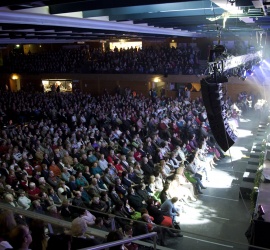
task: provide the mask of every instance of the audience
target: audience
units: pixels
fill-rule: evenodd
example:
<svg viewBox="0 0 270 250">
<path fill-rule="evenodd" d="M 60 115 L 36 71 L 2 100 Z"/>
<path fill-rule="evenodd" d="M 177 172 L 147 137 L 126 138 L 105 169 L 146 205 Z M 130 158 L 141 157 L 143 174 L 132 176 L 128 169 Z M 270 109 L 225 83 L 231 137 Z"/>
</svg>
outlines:
<svg viewBox="0 0 270 250">
<path fill-rule="evenodd" d="M 225 154 L 217 147 L 213 145 L 213 139 L 207 118 L 202 115 L 205 111 L 201 98 L 191 100 L 182 95 L 176 99 L 168 98 L 134 96 L 128 88 L 120 94 L 110 95 L 106 92 L 97 98 L 81 93 L 68 94 L 60 93 L 19 93 L 3 92 L 0 96 L 0 113 L 3 118 L 2 128 L 0 136 L 0 155 L 1 163 L 0 170 L 1 198 L 10 205 L 43 214 L 50 214 L 58 218 L 73 219 L 77 217 L 90 226 L 103 227 L 109 225 L 108 213 L 113 213 L 116 217 L 116 229 L 132 226 L 131 221 L 140 219 L 140 213 L 147 208 L 155 223 L 154 227 L 162 226 L 171 228 L 165 231 L 172 236 L 181 236 L 180 232 L 176 235 L 173 221 L 178 212 L 172 213 L 167 203 L 174 203 L 177 198 L 186 202 L 196 202 L 205 187 L 202 182 L 211 174 L 209 162 L 198 156 L 199 148 L 205 154 L 212 154 L 210 158 L 216 161 Z M 88 240 L 83 242 L 77 241 L 79 245 L 96 243 Z M 210 143 L 217 151 L 208 152 Z M 84 209 L 91 209 L 90 215 Z M 202 125 L 206 130 L 201 134 Z M 5 240 L 8 235 L 0 235 Z M 159 242 L 164 244 L 164 238 Z M 124 146 L 130 150 L 123 150 Z M 179 140 L 172 139 L 177 136 Z M 81 235 L 85 235 L 82 229 Z M 78 238 L 78 235 L 71 235 Z M 147 230 L 152 231 L 152 227 Z"/>
<path fill-rule="evenodd" d="M 57 51 L 49 51 L 37 53 L 28 53 L 27 55 L 14 51 L 10 53 L 8 57 L 4 58 L 4 69 L 9 72 L 28 73 L 118 73 L 161 74 L 181 74 L 190 75 L 202 72 L 204 70 L 200 68 L 199 62 L 200 52 L 198 48 L 189 45 L 174 47 L 157 46 L 145 47 L 143 49 L 133 48 L 101 51 L 103 49 L 95 48 L 88 48 L 84 46 L 73 49 L 61 49 Z M 144 122 L 139 119 L 136 125 L 141 128 L 145 126 Z M 52 91 L 57 91 L 56 86 L 54 86 Z M 32 86 L 26 86 L 29 88 Z"/>
</svg>

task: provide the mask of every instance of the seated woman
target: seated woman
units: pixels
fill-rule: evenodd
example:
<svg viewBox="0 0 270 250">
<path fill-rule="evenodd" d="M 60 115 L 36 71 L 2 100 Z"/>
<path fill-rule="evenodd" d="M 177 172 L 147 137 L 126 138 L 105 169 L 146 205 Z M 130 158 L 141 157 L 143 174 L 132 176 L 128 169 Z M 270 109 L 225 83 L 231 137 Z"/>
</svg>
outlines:
<svg viewBox="0 0 270 250">
<path fill-rule="evenodd" d="M 195 201 L 196 201 L 196 199 L 194 195 L 194 190 L 193 186 L 186 178 L 183 174 L 184 172 L 184 168 L 182 167 L 180 167 L 178 171 L 179 174 L 177 174 L 175 175 L 173 181 L 168 185 L 170 185 L 169 189 L 169 193 L 170 197 L 178 197 L 179 199 L 180 200 L 184 200 L 186 203 L 188 200 Z"/>
<path fill-rule="evenodd" d="M 148 187 L 149 192 L 152 197 L 157 200 L 160 201 L 159 198 L 160 193 L 163 189 L 163 183 L 162 179 L 158 176 L 156 177 L 152 175 L 153 176 L 150 176 Z"/>
<path fill-rule="evenodd" d="M 135 211 L 135 209 L 129 204 L 129 200 L 128 199 L 124 201 L 124 208 L 130 215 L 133 220 L 136 220 L 140 218 L 141 217 L 141 213 L 137 211 Z"/>
<path fill-rule="evenodd" d="M 208 171 L 205 165 L 206 164 L 201 164 L 201 162 L 198 158 L 198 153 L 195 153 L 195 155 L 191 155 L 190 159 L 189 160 L 189 164 L 187 165 L 187 169 L 192 175 L 192 177 L 198 177 L 201 181 L 204 174 L 207 181 L 208 179 Z"/>
<path fill-rule="evenodd" d="M 160 169 L 162 176 L 164 180 L 168 179 L 172 179 L 175 172 L 175 169 L 171 169 L 169 165 L 167 164 L 168 162 L 167 158 L 166 160 L 161 160 L 160 163 L 160 168 L 162 169 Z"/>
<path fill-rule="evenodd" d="M 115 165 L 115 169 L 117 170 L 117 174 L 120 178 L 121 177 L 123 172 L 126 171 L 126 170 L 120 162 L 121 162 L 120 159 L 117 159 Z"/>
<path fill-rule="evenodd" d="M 206 189 L 206 187 L 204 187 L 201 181 L 201 178 L 198 176 L 197 176 L 187 169 L 185 169 L 184 172 L 184 174 L 188 181 L 194 185 L 195 185 L 196 189 L 196 192 L 199 194 L 203 194 L 201 190 L 202 189 Z"/>
<path fill-rule="evenodd" d="M 204 175 L 206 179 L 206 181 L 209 181 L 208 176 L 208 172 L 211 168 L 210 161 L 207 161 L 206 158 L 203 157 L 202 152 L 198 147 L 195 152 L 194 159 L 194 161 L 197 167 L 198 172 Z"/>
<path fill-rule="evenodd" d="M 201 160 L 209 162 L 211 169 L 216 168 L 213 166 L 217 164 L 215 162 L 214 160 L 218 161 L 220 156 L 220 154 L 216 148 L 212 147 L 210 147 L 207 145 L 208 137 L 204 137 L 202 142 L 199 146 L 199 156 L 203 159 Z"/>
<path fill-rule="evenodd" d="M 93 164 L 90 170 L 90 172 L 94 177 L 96 173 L 97 174 L 103 175 L 103 171 L 98 164 L 98 161 L 94 161 L 96 162 L 93 162 Z"/>
<path fill-rule="evenodd" d="M 99 242 L 94 239 L 94 237 L 86 234 L 87 229 L 87 225 L 86 221 L 82 218 L 78 217 L 72 221 L 71 228 L 70 232 L 69 232 L 72 237 L 71 244 L 71 250 L 85 248 L 97 245 Z"/>
</svg>

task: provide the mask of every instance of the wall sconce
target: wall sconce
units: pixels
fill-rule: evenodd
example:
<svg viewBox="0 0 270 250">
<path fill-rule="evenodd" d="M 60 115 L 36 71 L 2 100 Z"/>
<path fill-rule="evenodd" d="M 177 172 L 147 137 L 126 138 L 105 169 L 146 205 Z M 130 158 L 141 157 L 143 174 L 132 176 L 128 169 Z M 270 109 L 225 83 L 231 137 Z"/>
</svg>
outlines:
<svg viewBox="0 0 270 250">
<path fill-rule="evenodd" d="M 153 81 L 156 83 L 160 82 L 160 79 L 156 77 L 156 79 L 155 77 Z"/>
<path fill-rule="evenodd" d="M 16 80 L 20 78 L 19 77 L 17 74 L 13 74 L 11 77 L 12 80 Z"/>
</svg>

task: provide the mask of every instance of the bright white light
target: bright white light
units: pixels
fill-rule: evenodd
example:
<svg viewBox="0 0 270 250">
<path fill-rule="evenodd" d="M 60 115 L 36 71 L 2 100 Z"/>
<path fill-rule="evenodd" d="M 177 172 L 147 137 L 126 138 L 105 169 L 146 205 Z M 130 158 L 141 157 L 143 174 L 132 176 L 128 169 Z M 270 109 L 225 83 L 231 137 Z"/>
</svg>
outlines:
<svg viewBox="0 0 270 250">
<path fill-rule="evenodd" d="M 209 178 L 210 182 L 204 182 L 204 184 L 206 187 L 213 188 L 231 188 L 231 184 L 235 177 L 230 175 L 228 172 L 224 172 L 224 171 L 218 169 L 214 169 L 214 170 L 209 172 Z"/>
<path fill-rule="evenodd" d="M 238 129 L 238 138 L 245 138 L 249 136 L 253 136 L 253 135 L 252 131 L 243 129 Z"/>
</svg>

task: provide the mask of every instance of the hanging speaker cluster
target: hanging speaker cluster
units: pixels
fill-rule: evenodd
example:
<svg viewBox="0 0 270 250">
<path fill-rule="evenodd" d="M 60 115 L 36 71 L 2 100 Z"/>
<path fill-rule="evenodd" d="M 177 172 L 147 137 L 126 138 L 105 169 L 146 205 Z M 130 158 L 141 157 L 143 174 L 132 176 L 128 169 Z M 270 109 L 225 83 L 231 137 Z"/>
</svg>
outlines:
<svg viewBox="0 0 270 250">
<path fill-rule="evenodd" d="M 216 83 L 212 81 L 207 81 L 210 79 L 201 79 L 201 91 L 203 100 L 206 110 L 209 123 L 214 137 L 216 141 L 223 151 L 227 151 L 235 142 L 238 139 L 234 132 L 231 128 L 227 117 L 226 110 L 226 105 L 224 101 L 223 94 L 222 83 Z"/>
</svg>

